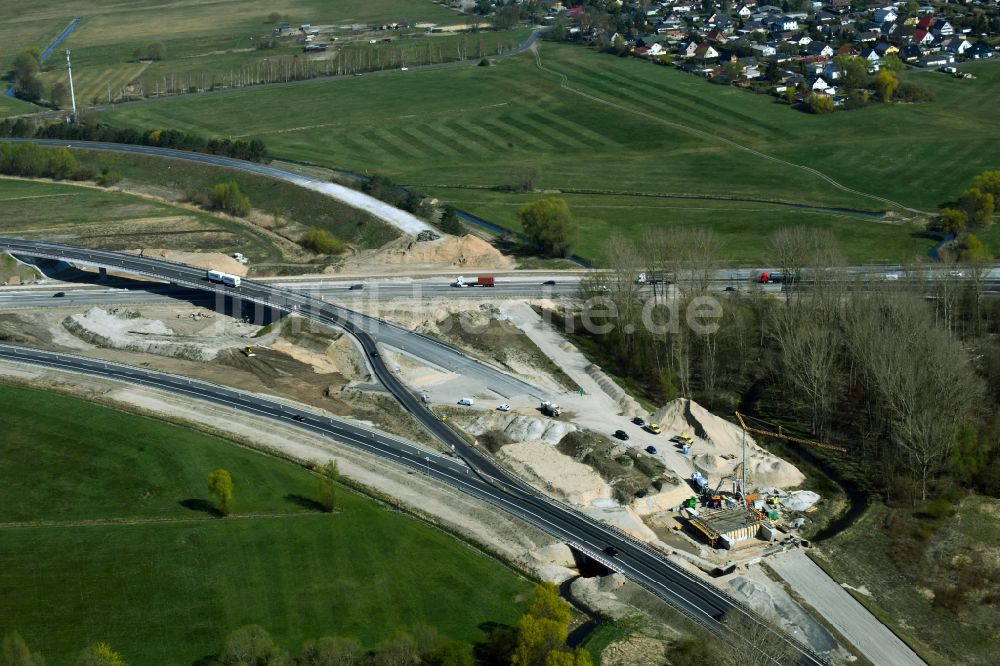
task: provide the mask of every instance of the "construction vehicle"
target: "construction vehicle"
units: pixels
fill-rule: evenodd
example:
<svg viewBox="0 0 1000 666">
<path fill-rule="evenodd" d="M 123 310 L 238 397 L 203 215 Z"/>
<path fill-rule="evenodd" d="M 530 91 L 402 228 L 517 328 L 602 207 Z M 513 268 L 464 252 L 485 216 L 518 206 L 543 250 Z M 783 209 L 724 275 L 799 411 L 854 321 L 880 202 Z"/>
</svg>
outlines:
<svg viewBox="0 0 1000 666">
<path fill-rule="evenodd" d="M 246 346 L 243 351 L 243 352 L 248 358 L 251 357 L 255 357 L 256 355 L 254 351 L 252 346 Z"/>
<path fill-rule="evenodd" d="M 560 406 L 550 401 L 543 401 L 540 406 L 540 411 L 545 415 L 552 417 L 557 417 L 561 415 L 561 410 Z"/>
</svg>

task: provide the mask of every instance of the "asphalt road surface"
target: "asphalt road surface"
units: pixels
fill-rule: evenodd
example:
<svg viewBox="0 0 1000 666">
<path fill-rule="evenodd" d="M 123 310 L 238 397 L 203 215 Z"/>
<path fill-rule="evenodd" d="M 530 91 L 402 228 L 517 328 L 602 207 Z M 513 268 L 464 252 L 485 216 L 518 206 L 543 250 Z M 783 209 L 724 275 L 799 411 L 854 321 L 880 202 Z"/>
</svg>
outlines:
<svg viewBox="0 0 1000 666">
<path fill-rule="evenodd" d="M 418 451 L 421 462 L 412 460 L 413 450 L 400 449 L 391 438 L 381 437 L 396 455 L 396 459 L 430 475 L 476 495 L 562 539 L 582 553 L 637 582 L 726 641 L 742 640 L 719 622 L 728 615 L 740 614 L 752 622 L 760 621 L 723 592 L 686 572 L 650 546 L 580 513 L 569 506 L 544 497 L 496 465 L 489 455 L 467 442 L 443 422 L 391 373 L 379 355 L 374 338 L 337 308 L 312 297 L 276 287 L 245 280 L 238 289 L 206 281 L 204 270 L 166 261 L 106 251 L 78 248 L 52 243 L 0 238 L 0 246 L 15 254 L 41 257 L 108 268 L 169 281 L 188 287 L 223 293 L 285 312 L 293 312 L 325 324 L 338 325 L 355 336 L 367 356 L 376 377 L 427 430 L 455 452 L 470 469 L 466 472 L 456 472 L 456 462 Z M 0 352 L 10 358 L 99 374 L 113 373 L 120 379 L 153 386 L 217 402 L 273 418 L 281 418 L 318 432 L 327 432 L 327 426 L 342 428 L 330 435 L 348 444 L 357 444 L 359 433 L 342 422 L 302 410 L 296 410 L 259 396 L 180 377 L 66 355 L 0 346 Z M 797 652 L 803 664 L 821 664 L 826 662 L 801 644 L 782 636 Z M 379 433 L 367 431 L 360 434 L 362 441 L 380 441 Z"/>
<path fill-rule="evenodd" d="M 792 551 L 780 555 L 769 561 L 769 565 L 813 608 L 843 635 L 849 637 L 852 644 L 873 664 L 899 666 L 927 666 L 910 648 L 829 576 L 802 551 Z"/>
</svg>

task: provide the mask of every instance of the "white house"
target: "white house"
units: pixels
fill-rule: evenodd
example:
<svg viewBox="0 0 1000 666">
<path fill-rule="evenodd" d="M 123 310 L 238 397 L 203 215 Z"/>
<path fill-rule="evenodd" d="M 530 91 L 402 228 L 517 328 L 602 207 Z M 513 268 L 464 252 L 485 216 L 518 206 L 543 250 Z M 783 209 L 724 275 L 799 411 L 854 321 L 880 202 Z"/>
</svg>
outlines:
<svg viewBox="0 0 1000 666">
<path fill-rule="evenodd" d="M 774 46 L 767 44 L 756 44 L 751 47 L 751 49 L 758 57 L 768 57 L 776 55 L 777 51 Z"/>
<path fill-rule="evenodd" d="M 810 87 L 813 92 L 820 92 L 831 95 L 835 94 L 835 88 L 831 86 L 821 77 L 817 77 Z"/>
<path fill-rule="evenodd" d="M 893 22 L 898 21 L 898 14 L 892 6 L 887 8 L 881 8 L 876 10 L 873 15 L 873 20 L 878 23 Z"/>
</svg>

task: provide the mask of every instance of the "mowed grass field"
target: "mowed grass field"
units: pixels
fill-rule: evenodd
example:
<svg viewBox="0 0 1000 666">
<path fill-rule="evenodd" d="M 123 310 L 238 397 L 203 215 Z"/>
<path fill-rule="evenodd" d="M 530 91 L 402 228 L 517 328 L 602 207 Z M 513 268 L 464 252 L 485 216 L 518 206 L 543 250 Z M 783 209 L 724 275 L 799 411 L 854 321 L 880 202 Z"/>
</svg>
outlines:
<svg viewBox="0 0 1000 666">
<path fill-rule="evenodd" d="M 272 258 L 278 252 L 266 237 L 248 232 L 247 228 L 229 220 L 132 195 L 79 185 L 0 178 L 0 204 L 4 211 L 4 234 L 18 237 L 54 239 L 79 245 L 112 249 L 163 248 L 230 253 L 238 250 L 256 262 Z"/>
<path fill-rule="evenodd" d="M 318 491 L 315 479 L 303 469 L 201 433 L 46 392 L 0 384 L 0 407 L 5 427 L 0 468 L 0 635 L 16 630 L 54 666 L 72 663 L 80 648 L 106 640 L 132 664 L 191 664 L 217 652 L 229 631 L 252 622 L 266 627 L 283 647 L 296 652 L 304 640 L 327 635 L 355 636 L 370 647 L 398 630 L 425 624 L 456 640 L 473 641 L 483 637 L 482 622 L 514 623 L 532 585 L 491 559 L 437 530 L 343 489 L 337 493 L 339 512 L 325 515 L 308 508 Z M 234 483 L 234 516 L 214 519 L 205 511 L 207 474 L 220 467 L 230 470 Z"/>
<path fill-rule="evenodd" d="M 967 67 L 979 78 L 964 82 L 931 73 L 908 74 L 938 96 L 932 104 L 887 106 L 820 117 L 794 111 L 772 99 L 713 84 L 688 74 L 631 59 L 614 58 L 576 46 L 546 43 L 541 47 L 543 71 L 529 54 L 505 60 L 495 67 L 421 71 L 228 94 L 120 108 L 103 116 L 110 122 L 141 127 L 166 126 L 221 135 L 259 136 L 280 156 L 387 175 L 431 192 L 435 185 L 501 186 L 513 183 L 524 169 L 537 169 L 539 189 L 590 188 L 618 192 L 678 193 L 777 199 L 817 206 L 845 207 L 872 211 L 901 210 L 893 202 L 927 212 L 958 196 L 973 175 L 996 164 L 1000 140 L 993 92 L 1000 81 L 1000 68 L 988 63 Z M 675 211 L 662 217 L 648 211 L 648 198 L 624 197 L 616 208 L 586 212 L 580 224 L 581 254 L 599 256 L 595 248 L 607 228 L 636 238 L 647 225 L 709 223 L 743 231 L 732 238 L 735 244 L 759 245 L 762 219 L 767 231 L 782 222 L 838 227 L 845 246 L 863 251 L 886 240 L 886 225 L 861 216 L 852 217 L 755 211 L 748 216 L 745 202 L 705 204 L 712 211 Z M 885 256 L 894 261 L 912 260 L 914 227 L 900 224 Z M 453 195 L 472 213 L 495 211 L 494 192 L 467 190 Z M 929 240 L 916 246 L 922 255 L 933 243 Z M 581 94 L 561 88 L 562 79 Z M 498 220 L 512 226 L 510 214 Z M 822 176 L 844 184 L 839 189 Z"/>
</svg>

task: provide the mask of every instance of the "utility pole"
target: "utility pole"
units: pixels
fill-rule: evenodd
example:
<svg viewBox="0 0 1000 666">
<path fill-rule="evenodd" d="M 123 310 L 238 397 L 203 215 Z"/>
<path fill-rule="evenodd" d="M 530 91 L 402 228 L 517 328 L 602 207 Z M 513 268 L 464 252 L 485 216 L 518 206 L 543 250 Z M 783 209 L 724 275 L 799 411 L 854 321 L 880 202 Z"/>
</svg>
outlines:
<svg viewBox="0 0 1000 666">
<path fill-rule="evenodd" d="M 75 122 L 77 114 L 73 81 L 70 56 L 70 50 L 66 50 L 67 67 L 70 91 L 71 96 L 72 114 L 71 119 Z"/>
</svg>

